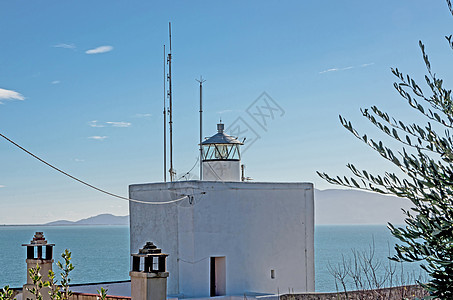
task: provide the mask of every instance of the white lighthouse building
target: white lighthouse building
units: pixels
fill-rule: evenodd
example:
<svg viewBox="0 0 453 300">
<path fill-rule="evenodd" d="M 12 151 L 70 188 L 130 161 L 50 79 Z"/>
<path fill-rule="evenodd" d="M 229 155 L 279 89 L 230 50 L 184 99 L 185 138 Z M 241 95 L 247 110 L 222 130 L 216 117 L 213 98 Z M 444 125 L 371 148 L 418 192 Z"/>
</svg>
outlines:
<svg viewBox="0 0 453 300">
<path fill-rule="evenodd" d="M 168 254 L 167 267 L 169 274 L 167 285 L 168 295 L 180 298 L 210 297 L 225 295 L 243 295 L 273 294 L 290 290 L 296 292 L 314 292 L 314 192 L 312 183 L 241 182 L 240 165 L 241 161 L 240 150 L 241 142 L 225 133 L 223 124 L 218 124 L 216 134 L 202 143 L 203 181 L 197 180 L 129 185 L 129 197 L 138 201 L 130 201 L 130 253 L 135 253 L 148 241 L 152 241 Z M 183 199 L 175 202 L 167 203 L 176 199 Z M 155 205 L 164 201 L 168 204 Z"/>
</svg>

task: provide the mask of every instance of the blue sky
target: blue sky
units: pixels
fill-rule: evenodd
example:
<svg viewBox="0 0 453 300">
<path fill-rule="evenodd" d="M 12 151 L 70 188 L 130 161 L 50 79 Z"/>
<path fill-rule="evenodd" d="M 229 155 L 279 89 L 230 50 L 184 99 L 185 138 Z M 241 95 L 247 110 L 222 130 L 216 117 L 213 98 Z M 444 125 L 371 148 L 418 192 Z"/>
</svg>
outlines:
<svg viewBox="0 0 453 300">
<path fill-rule="evenodd" d="M 296 181 L 313 182 L 318 189 L 335 188 L 317 177 L 316 170 L 346 175 L 345 163 L 352 162 L 362 168 L 378 171 L 392 169 L 339 125 L 338 113 L 352 120 L 360 130 L 381 137 L 360 115 L 360 108 L 376 105 L 407 121 L 418 117 L 398 96 L 392 85 L 394 78 L 389 69 L 394 66 L 422 81 L 425 70 L 417 44 L 420 39 L 425 43 L 434 71 L 450 83 L 451 53 L 444 36 L 452 33 L 452 18 L 443 0 L 353 1 L 166 1 L 1 1 L 0 8 L 0 132 L 36 154 L 68 172 L 106 190 L 126 196 L 129 184 L 162 181 L 162 169 L 163 44 L 168 44 L 168 21 L 172 22 L 174 113 L 174 162 L 178 175 L 182 175 L 194 165 L 198 152 L 198 83 L 194 80 L 201 75 L 208 80 L 204 83 L 204 134 L 209 136 L 215 133 L 216 124 L 220 117 L 227 126 L 242 117 L 260 137 L 243 155 L 248 175 L 258 181 Z M 124 215 L 128 213 L 128 202 L 103 195 L 67 178 L 28 156 L 4 140 L 0 142 L 0 224 L 38 223 L 61 219 L 74 220 L 105 212 Z M 283 110 L 262 128 L 247 113 L 247 109 L 265 91 Z M 193 176 L 198 176 L 196 167 Z"/>
</svg>

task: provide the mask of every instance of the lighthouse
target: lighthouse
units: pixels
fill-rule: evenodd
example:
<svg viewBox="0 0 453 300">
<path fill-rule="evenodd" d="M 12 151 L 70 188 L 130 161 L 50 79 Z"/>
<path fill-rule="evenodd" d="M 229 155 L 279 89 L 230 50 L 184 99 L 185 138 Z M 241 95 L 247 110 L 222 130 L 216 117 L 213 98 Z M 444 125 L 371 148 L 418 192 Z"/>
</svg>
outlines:
<svg viewBox="0 0 453 300">
<path fill-rule="evenodd" d="M 171 275 L 167 282 L 167 290 L 169 297 L 187 298 L 203 298 L 221 296 L 238 296 L 264 294 L 277 294 L 283 290 L 289 289 L 297 293 L 314 291 L 314 185 L 309 182 L 277 182 L 241 181 L 241 141 L 225 133 L 224 124 L 218 123 L 217 133 L 201 142 L 202 180 L 191 180 L 135 184 L 129 185 L 129 197 L 135 201 L 129 201 L 130 221 L 130 246 L 131 254 L 141 250 L 141 246 L 148 241 L 153 241 L 169 254 L 167 262 L 168 271 Z"/>
<path fill-rule="evenodd" d="M 224 124 L 220 122 L 217 126 L 218 131 L 216 134 L 202 142 L 202 150 L 203 181 L 240 181 L 240 163 L 241 159 L 240 150 L 240 146 L 244 144 L 235 138 L 229 135 L 224 132 Z"/>
</svg>

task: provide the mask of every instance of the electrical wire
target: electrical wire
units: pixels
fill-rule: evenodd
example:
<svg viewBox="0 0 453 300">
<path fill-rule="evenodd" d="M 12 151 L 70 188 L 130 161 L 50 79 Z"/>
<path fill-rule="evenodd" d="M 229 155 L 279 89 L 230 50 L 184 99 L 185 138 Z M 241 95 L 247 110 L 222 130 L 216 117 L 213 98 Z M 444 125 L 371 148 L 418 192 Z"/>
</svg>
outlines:
<svg viewBox="0 0 453 300">
<path fill-rule="evenodd" d="M 182 259 L 183 258 L 178 257 L 178 260 L 186 263 L 192 264 L 196 264 L 206 259 L 210 258 L 209 256 L 204 258 L 203 258 L 193 262 Z"/>
<path fill-rule="evenodd" d="M 194 169 L 197 164 L 199 160 L 199 157 L 197 157 L 196 161 L 192 168 L 187 172 L 183 175 L 179 177 L 176 181 L 179 181 L 186 176 L 189 175 L 190 172 Z"/>
<path fill-rule="evenodd" d="M 15 146 L 34 158 L 53 169 L 62 174 L 84 185 L 97 191 L 116 198 L 137 203 L 147 204 L 154 205 L 160 205 L 169 204 L 181 201 L 187 198 L 190 200 L 194 195 L 199 194 L 202 196 L 207 193 L 204 191 L 197 193 L 189 194 L 172 200 L 159 202 L 139 200 L 121 196 L 107 191 L 97 187 L 82 180 L 60 169 L 44 160 L 39 157 L 18 144 L 4 135 L 0 133 L 0 136 Z M 226 182 L 222 180 L 215 170 L 208 164 L 209 167 L 220 182 L 230 189 L 238 189 L 238 188 L 231 186 Z M 197 160 L 192 168 L 184 175 L 180 179 L 190 173 L 196 165 L 199 159 L 198 157 Z M 277 189 L 270 189 L 273 190 L 279 190 Z"/>
<path fill-rule="evenodd" d="M 82 180 L 62 170 L 42 159 L 16 143 L 4 135 L 0 133 L 0 136 L 12 144 L 28 154 L 39 161 L 43 163 L 51 168 L 72 179 L 82 184 L 100 192 L 116 198 L 133 202 L 140 203 L 155 205 L 169 204 L 173 203 L 189 198 L 190 195 L 185 195 L 179 198 L 167 201 L 159 202 L 146 201 L 127 198 L 107 191 L 97 187 Z"/>
</svg>

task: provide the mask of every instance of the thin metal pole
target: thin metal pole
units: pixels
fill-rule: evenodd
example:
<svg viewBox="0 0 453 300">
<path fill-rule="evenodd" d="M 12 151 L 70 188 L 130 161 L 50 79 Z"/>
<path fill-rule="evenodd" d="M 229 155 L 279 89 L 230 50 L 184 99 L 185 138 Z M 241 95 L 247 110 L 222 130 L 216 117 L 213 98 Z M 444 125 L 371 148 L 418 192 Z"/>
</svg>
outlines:
<svg viewBox="0 0 453 300">
<path fill-rule="evenodd" d="M 164 92 L 163 105 L 164 103 L 163 110 L 163 160 L 163 168 L 164 182 L 166 182 L 166 176 L 167 168 L 166 164 L 167 160 L 166 155 L 166 127 L 167 129 L 166 118 L 167 111 L 166 104 L 166 54 L 165 45 L 163 46 L 164 54 Z"/>
<path fill-rule="evenodd" d="M 167 62 L 169 66 L 169 75 L 168 73 L 169 89 L 168 93 L 169 99 L 169 121 L 170 149 L 170 167 L 169 171 L 170 175 L 170 181 L 174 180 L 173 159 L 173 154 L 172 133 L 172 123 L 173 125 L 172 118 L 172 87 L 171 68 L 171 64 L 172 56 L 171 49 L 172 51 L 171 44 L 171 22 L 169 22 L 169 50 Z"/>
<path fill-rule="evenodd" d="M 203 166 L 202 162 L 203 158 L 202 141 L 203 141 L 202 126 L 202 111 L 203 113 L 202 106 L 202 84 L 207 80 L 203 80 L 202 76 L 200 76 L 200 80 L 196 79 L 197 82 L 199 82 L 200 94 L 200 107 L 199 111 L 200 115 L 200 126 L 199 131 L 200 129 L 200 135 L 199 139 L 200 139 L 199 145 L 200 145 L 199 149 L 200 153 L 200 157 L 199 161 L 200 165 L 200 173 L 199 177 L 201 181 L 203 178 L 202 173 L 203 175 Z"/>
</svg>

